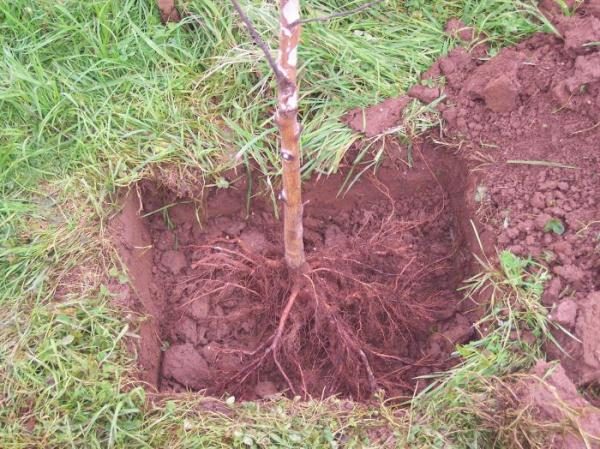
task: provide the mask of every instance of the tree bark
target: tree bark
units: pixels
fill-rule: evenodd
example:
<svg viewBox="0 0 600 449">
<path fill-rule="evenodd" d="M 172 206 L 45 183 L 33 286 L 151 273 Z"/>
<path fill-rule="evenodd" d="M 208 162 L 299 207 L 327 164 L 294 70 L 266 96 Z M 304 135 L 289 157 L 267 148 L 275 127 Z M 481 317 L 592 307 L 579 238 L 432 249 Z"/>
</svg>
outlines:
<svg viewBox="0 0 600 449">
<path fill-rule="evenodd" d="M 290 269 L 297 270 L 305 264 L 305 257 L 303 239 L 303 205 L 302 201 L 300 169 L 301 165 L 301 154 L 300 139 L 301 129 L 298 119 L 298 88 L 296 83 L 297 73 L 297 53 L 300 37 L 301 25 L 297 22 L 300 18 L 299 0 L 280 0 L 280 45 L 277 66 L 279 72 L 278 81 L 278 105 L 275 119 L 280 131 L 281 142 L 280 151 L 283 169 L 283 189 L 281 193 L 281 199 L 284 205 L 284 227 L 285 259 Z"/>
</svg>

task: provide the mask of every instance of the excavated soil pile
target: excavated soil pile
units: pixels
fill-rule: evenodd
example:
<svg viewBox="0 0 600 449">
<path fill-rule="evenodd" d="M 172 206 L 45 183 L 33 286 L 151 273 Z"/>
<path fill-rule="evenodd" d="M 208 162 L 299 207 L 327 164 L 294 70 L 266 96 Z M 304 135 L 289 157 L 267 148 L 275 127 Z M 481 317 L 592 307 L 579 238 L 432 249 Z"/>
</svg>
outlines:
<svg viewBox="0 0 600 449">
<path fill-rule="evenodd" d="M 141 326 L 142 341 L 137 346 L 143 379 L 163 391 L 202 390 L 211 395 L 233 394 L 246 400 L 278 394 L 320 397 L 336 394 L 361 401 L 382 388 L 390 395 L 410 395 L 415 389 L 415 377 L 445 369 L 457 362 L 450 356 L 456 344 L 472 338 L 473 306 L 462 301 L 456 289 L 471 270 L 470 214 L 465 195 L 468 177 L 462 164 L 447 152 L 424 149 L 416 154 L 414 168 L 381 167 L 376 177 L 366 174 L 346 195 L 337 197 L 344 177 L 336 176 L 305 186 L 305 242 L 310 270 L 288 316 L 284 311 L 290 297 L 291 283 L 282 260 L 281 222 L 274 218 L 272 201 L 258 195 L 247 210 L 246 186 L 209 191 L 201 203 L 175 197 L 173 192 L 148 181 L 131 191 L 119 216 L 112 222 L 121 255 L 127 264 L 138 302 L 129 306 L 147 316 Z M 275 348 L 270 349 L 283 316 L 283 332 Z"/>
<path fill-rule="evenodd" d="M 480 169 L 481 179 L 477 189 L 485 234 L 497 242 L 498 247 L 523 256 L 533 256 L 547 265 L 553 277 L 546 288 L 542 302 L 551 310 L 550 318 L 578 337 L 579 341 L 558 330 L 556 336 L 568 355 L 553 346 L 548 348 L 549 355 L 561 360 L 568 374 L 578 386 L 598 382 L 600 378 L 600 48 L 600 3 L 587 1 L 570 18 L 558 15 L 555 9 L 548 12 L 562 37 L 549 34 L 536 35 L 512 48 L 506 48 L 491 58 L 484 57 L 487 49 L 475 40 L 467 41 L 471 52 L 462 47 L 457 48 L 441 59 L 423 75 L 423 85 L 414 87 L 408 94 L 425 102 L 443 93 L 445 97 L 438 107 L 445 121 L 444 131 L 446 144 L 459 149 L 461 154 Z M 446 80 L 443 92 L 430 85 L 442 76 Z"/>
</svg>

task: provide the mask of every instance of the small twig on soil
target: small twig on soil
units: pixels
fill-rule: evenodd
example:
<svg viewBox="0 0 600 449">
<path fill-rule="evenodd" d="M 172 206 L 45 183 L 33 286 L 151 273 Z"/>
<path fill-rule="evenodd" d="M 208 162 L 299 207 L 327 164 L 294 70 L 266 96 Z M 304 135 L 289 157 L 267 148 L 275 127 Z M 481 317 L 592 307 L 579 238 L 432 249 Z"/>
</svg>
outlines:
<svg viewBox="0 0 600 449">
<path fill-rule="evenodd" d="M 278 67 L 271 53 L 271 51 L 267 44 L 262 38 L 254 26 L 250 18 L 245 13 L 237 0 L 230 0 L 240 17 L 256 45 L 262 50 L 269 65 L 276 76 L 278 83 L 282 82 L 287 79 Z"/>
<path fill-rule="evenodd" d="M 329 15 L 305 19 L 301 19 L 291 23 L 290 27 L 296 26 L 300 24 L 304 24 L 316 22 L 325 22 L 334 19 L 346 17 L 357 13 L 372 7 L 386 0 L 374 0 L 352 9 L 335 13 Z"/>
<path fill-rule="evenodd" d="M 382 231 L 383 233 L 383 229 L 387 227 L 389 223 L 394 217 L 396 212 L 394 199 L 392 197 L 390 193 L 390 189 L 384 184 L 374 176 L 372 176 L 371 181 L 376 188 L 378 190 L 387 197 L 391 205 L 391 211 L 387 218 L 383 221 L 380 227 L 380 231 L 369 240 L 373 241 L 377 238 Z"/>
<path fill-rule="evenodd" d="M 143 210 L 144 212 L 144 207 L 143 203 L 142 196 L 140 189 L 139 184 L 136 183 L 135 186 L 136 193 L 138 201 L 139 206 L 138 211 L 138 215 L 140 215 L 141 217 Z"/>
<path fill-rule="evenodd" d="M 188 306 L 192 303 L 201 299 L 207 296 L 211 296 L 218 292 L 226 289 L 232 287 L 242 290 L 246 291 L 258 297 L 259 298 L 263 298 L 260 294 L 254 290 L 236 283 L 232 283 L 226 282 L 220 287 L 215 288 L 211 290 L 196 296 L 194 296 L 189 300 L 177 306 L 177 308 L 183 308 Z M 210 281 L 207 279 L 199 279 L 205 282 Z M 219 280 L 209 280 L 214 282 Z"/>
<path fill-rule="evenodd" d="M 349 258 L 335 258 L 324 256 L 320 259 L 332 261 L 333 263 L 344 262 L 353 263 L 382 275 L 387 276 L 397 277 L 402 275 L 404 270 L 399 273 L 395 273 L 383 271 L 378 269 L 373 266 L 363 263 L 355 259 Z M 319 268 L 317 265 L 315 268 Z"/>
<path fill-rule="evenodd" d="M 385 359 L 389 359 L 393 360 L 398 361 L 406 365 L 419 367 L 440 366 L 444 364 L 441 362 L 435 362 L 427 363 L 423 362 L 429 357 L 423 357 L 422 359 L 415 361 L 408 358 L 396 356 L 378 352 L 369 347 L 368 346 L 368 351 L 372 354 L 378 357 Z"/>
<path fill-rule="evenodd" d="M 337 270 L 322 267 L 320 268 L 316 268 L 312 270 L 312 273 L 323 272 L 327 272 L 331 273 L 336 274 L 341 277 L 351 280 L 362 286 L 366 289 L 375 291 L 376 290 L 374 286 L 382 284 L 375 282 L 367 283 L 362 281 L 355 277 Z"/>
<path fill-rule="evenodd" d="M 303 391 L 305 395 L 308 395 L 308 391 L 305 380 L 304 373 L 301 366 L 296 359 L 294 362 L 299 372 L 301 380 Z"/>
<path fill-rule="evenodd" d="M 298 395 L 297 394 L 295 389 L 291 381 L 278 360 L 276 351 L 273 351 L 273 359 L 280 372 L 285 379 L 290 389 L 294 396 Z"/>
<path fill-rule="evenodd" d="M 230 250 L 221 246 L 213 245 L 191 245 L 192 248 L 205 249 L 209 249 L 229 254 L 235 256 L 239 256 L 252 264 L 255 264 L 255 260 L 238 251 Z M 195 268 L 203 264 L 197 263 L 191 268 Z"/>
</svg>

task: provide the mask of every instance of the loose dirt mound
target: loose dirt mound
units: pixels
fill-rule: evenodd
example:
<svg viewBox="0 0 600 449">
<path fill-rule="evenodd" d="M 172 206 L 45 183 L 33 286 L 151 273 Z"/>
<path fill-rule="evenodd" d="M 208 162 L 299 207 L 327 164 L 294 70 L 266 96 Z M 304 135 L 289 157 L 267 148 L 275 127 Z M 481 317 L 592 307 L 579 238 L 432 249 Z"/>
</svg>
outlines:
<svg viewBox="0 0 600 449">
<path fill-rule="evenodd" d="M 597 324 L 600 320 L 600 46 L 600 19 L 594 2 L 586 2 L 573 17 L 552 16 L 563 38 L 548 34 L 536 35 L 514 47 L 505 49 L 491 59 L 481 56 L 481 47 L 473 54 L 459 47 L 441 59 L 424 75 L 424 83 L 431 83 L 442 75 L 446 82 L 443 93 L 446 97 L 439 107 L 445 122 L 445 144 L 458 149 L 465 158 L 479 166 L 482 177 L 478 188 L 485 231 L 496 238 L 498 246 L 523 256 L 534 256 L 549 266 L 553 275 L 542 300 L 552 311 L 551 317 L 579 338 L 580 343 L 559 331 L 556 336 L 571 355 L 567 356 L 556 348 L 547 348 L 551 356 L 561 359 L 570 377 L 580 386 L 600 379 L 600 337 Z"/>
<path fill-rule="evenodd" d="M 273 217 L 273 203 L 262 198 L 254 198 L 250 209 L 246 209 L 246 192 L 232 189 L 211 191 L 203 205 L 176 198 L 173 192 L 147 182 L 139 186 L 140 195 L 130 194 L 124 213 L 114 221 L 121 252 L 133 271 L 140 270 L 139 258 L 152 259 L 152 266 L 136 277 L 152 292 L 140 301 L 150 303 L 152 307 L 136 307 L 148 313 L 154 310 L 154 329 L 161 342 L 141 342 L 141 353 L 162 360 L 156 387 L 165 391 L 203 390 L 212 395 L 231 393 L 246 400 L 281 393 L 317 397 L 336 394 L 360 400 L 383 388 L 389 395 L 411 394 L 415 386 L 415 377 L 450 367 L 455 361 L 450 356 L 456 344 L 470 339 L 474 312 L 469 303 L 461 303 L 456 289 L 470 272 L 469 216 L 464 194 L 468 177 L 456 159 L 446 153 L 425 150 L 411 170 L 383 167 L 376 177 L 364 177 L 344 197 L 336 197 L 344 179 L 339 175 L 306 187 L 305 240 L 311 270 L 305 277 L 304 288 L 291 305 L 288 301 L 292 284 L 282 263 L 281 223 Z M 143 228 L 148 241 L 131 243 L 142 234 L 122 231 Z M 281 325 L 283 330 L 277 348 L 270 348 Z M 145 252 L 134 256 L 130 252 L 135 247 L 145 247 Z M 146 371 L 156 370 L 155 363 L 148 363 Z M 130 215 L 139 206 L 140 214 Z"/>
</svg>

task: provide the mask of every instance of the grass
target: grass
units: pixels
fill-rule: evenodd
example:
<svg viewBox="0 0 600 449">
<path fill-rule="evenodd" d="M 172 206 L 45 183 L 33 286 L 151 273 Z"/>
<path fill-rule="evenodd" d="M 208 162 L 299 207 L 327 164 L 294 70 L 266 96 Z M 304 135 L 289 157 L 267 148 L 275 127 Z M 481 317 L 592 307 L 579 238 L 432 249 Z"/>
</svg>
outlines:
<svg viewBox="0 0 600 449">
<path fill-rule="evenodd" d="M 496 333 L 458 350 L 466 362 L 439 381 L 439 386 L 419 396 L 408 413 L 382 402 L 365 408 L 334 399 L 304 403 L 284 400 L 269 404 L 221 404 L 216 413 L 195 397 L 153 403 L 131 379 L 132 361 L 123 341 L 136 335 L 112 304 L 107 282 L 124 282 L 104 230 L 117 190 L 147 176 L 162 163 L 181 173 L 200 173 L 192 182 L 226 186 L 226 170 L 239 163 L 256 167 L 267 186 L 277 185 L 279 171 L 272 120 L 273 80 L 258 50 L 251 44 L 226 1 L 194 0 L 179 2 L 192 16 L 179 25 L 161 26 L 153 2 L 133 0 L 48 1 L 44 0 L 0 0 L 0 149 L 0 448 L 296 447 L 473 447 L 474 441 L 491 442 L 497 430 L 478 427 L 486 419 L 473 412 L 478 397 L 491 398 L 490 381 L 527 366 L 539 355 L 538 347 L 513 350 L 513 342 Z M 529 5 L 507 0 L 451 0 L 443 2 L 389 0 L 372 9 L 348 18 L 305 26 L 300 54 L 305 177 L 336 172 L 357 137 L 338 121 L 348 108 L 367 105 L 403 92 L 434 59 L 455 45 L 442 31 L 447 18 L 457 17 L 485 32 L 493 48 L 500 48 L 541 29 Z M 244 2 L 249 14 L 272 46 L 276 22 L 272 3 L 250 0 Z M 319 16 L 360 3 L 337 0 L 308 0 L 303 3 L 305 16 Z M 527 325 L 543 331 L 543 319 L 516 314 L 511 326 Z M 428 127 L 425 115 L 416 114 L 409 133 Z M 365 154 L 358 164 L 361 171 L 377 154 Z M 461 418 L 448 411 L 470 410 Z"/>
</svg>

